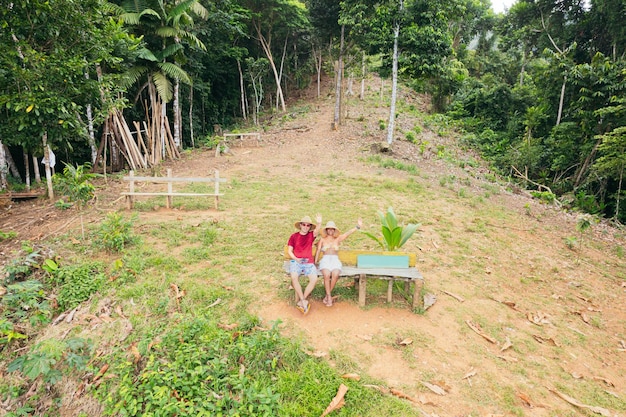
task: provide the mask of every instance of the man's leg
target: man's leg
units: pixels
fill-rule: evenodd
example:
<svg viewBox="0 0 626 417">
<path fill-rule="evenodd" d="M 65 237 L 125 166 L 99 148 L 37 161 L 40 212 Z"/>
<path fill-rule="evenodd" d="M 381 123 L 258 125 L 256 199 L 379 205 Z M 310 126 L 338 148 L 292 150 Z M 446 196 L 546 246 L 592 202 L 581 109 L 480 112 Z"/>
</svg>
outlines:
<svg viewBox="0 0 626 417">
<path fill-rule="evenodd" d="M 303 293 L 303 298 L 305 301 L 312 292 L 316 284 L 317 278 L 318 278 L 316 273 L 313 273 L 309 275 L 308 274 L 309 282 Z M 309 302 L 305 302 L 304 305 L 307 306 L 305 305 Z"/>
<path fill-rule="evenodd" d="M 293 287 L 298 299 L 297 304 L 303 307 L 304 307 L 303 299 L 304 300 L 305 299 L 300 282 L 299 281 L 299 274 L 293 273 L 291 273 L 292 287 Z"/>
</svg>

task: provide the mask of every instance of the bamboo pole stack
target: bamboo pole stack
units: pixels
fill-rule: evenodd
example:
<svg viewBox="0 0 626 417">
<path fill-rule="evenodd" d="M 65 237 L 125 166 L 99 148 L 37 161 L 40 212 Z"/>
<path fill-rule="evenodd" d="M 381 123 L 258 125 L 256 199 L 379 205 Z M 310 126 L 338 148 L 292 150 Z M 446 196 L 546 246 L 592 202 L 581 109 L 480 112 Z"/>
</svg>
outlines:
<svg viewBox="0 0 626 417">
<path fill-rule="evenodd" d="M 142 122 L 133 122 L 134 132 L 131 131 L 121 112 L 116 109 L 110 114 L 105 127 L 106 132 L 103 133 L 103 138 L 111 136 L 116 146 L 131 170 L 145 169 L 157 165 L 164 159 L 180 159 L 180 153 L 174 142 L 167 116 L 162 115 L 162 105 L 159 101 L 146 115 L 146 120 Z M 103 159 L 104 146 L 100 146 L 97 162 Z M 104 166 L 108 163 L 104 157 Z"/>
</svg>

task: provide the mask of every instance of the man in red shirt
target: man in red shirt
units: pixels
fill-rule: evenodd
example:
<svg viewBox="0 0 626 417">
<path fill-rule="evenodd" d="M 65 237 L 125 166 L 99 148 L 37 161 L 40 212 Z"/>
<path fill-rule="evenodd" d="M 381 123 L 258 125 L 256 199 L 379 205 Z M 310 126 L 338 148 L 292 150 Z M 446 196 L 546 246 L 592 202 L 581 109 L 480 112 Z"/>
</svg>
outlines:
<svg viewBox="0 0 626 417">
<path fill-rule="evenodd" d="M 313 290 L 315 286 L 318 276 L 314 261 L 312 249 L 323 219 L 319 213 L 316 217 L 317 225 L 312 224 L 311 218 L 308 216 L 303 217 L 301 221 L 295 223 L 294 226 L 299 230 L 291 235 L 288 242 L 288 253 L 291 259 L 289 270 L 291 276 L 292 284 L 298 298 L 296 306 L 302 313 L 307 314 L 310 309 L 310 304 L 307 299 Z M 300 274 L 309 277 L 309 283 L 303 292 L 299 279 Z"/>
</svg>

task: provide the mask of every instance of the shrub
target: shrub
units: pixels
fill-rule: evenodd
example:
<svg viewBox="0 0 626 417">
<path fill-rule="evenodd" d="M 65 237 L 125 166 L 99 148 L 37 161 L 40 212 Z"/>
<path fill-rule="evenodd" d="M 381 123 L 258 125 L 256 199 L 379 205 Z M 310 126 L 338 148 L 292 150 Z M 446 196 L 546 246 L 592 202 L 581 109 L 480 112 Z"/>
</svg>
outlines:
<svg viewBox="0 0 626 417">
<path fill-rule="evenodd" d="M 62 173 L 55 174 L 52 179 L 54 186 L 59 192 L 68 197 L 70 202 L 77 202 L 81 205 L 86 203 L 93 198 L 95 189 L 94 185 L 89 182 L 100 175 L 99 174 L 87 172 L 91 169 L 91 165 L 88 163 L 74 167 L 66 163 Z"/>
<path fill-rule="evenodd" d="M 133 241 L 132 230 L 132 220 L 126 220 L 120 213 L 109 213 L 104 221 L 102 222 L 98 231 L 96 241 L 110 251 L 114 251 L 118 252 L 123 250 L 124 246 Z"/>
</svg>

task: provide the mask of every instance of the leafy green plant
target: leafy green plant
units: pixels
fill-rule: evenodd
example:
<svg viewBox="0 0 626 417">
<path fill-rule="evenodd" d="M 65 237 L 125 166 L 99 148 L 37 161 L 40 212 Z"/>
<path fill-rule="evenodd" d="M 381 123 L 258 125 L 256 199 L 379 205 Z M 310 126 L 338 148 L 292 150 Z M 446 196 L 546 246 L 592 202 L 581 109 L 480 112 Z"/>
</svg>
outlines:
<svg viewBox="0 0 626 417">
<path fill-rule="evenodd" d="M 593 224 L 598 222 L 597 217 L 588 214 L 584 214 L 579 216 L 577 220 L 576 229 L 579 233 L 579 250 L 582 250 L 583 237 L 584 233 L 590 229 Z"/>
<path fill-rule="evenodd" d="M 4 267 L 6 274 L 3 283 L 8 284 L 19 281 L 23 281 L 30 277 L 38 267 L 43 256 L 40 250 L 36 250 L 30 246 L 27 242 L 22 242 L 22 250 L 27 254 L 22 258 L 17 258 Z"/>
<path fill-rule="evenodd" d="M 48 321 L 51 314 L 51 309 L 47 300 L 43 284 L 37 280 L 31 279 L 26 281 L 14 283 L 6 287 L 7 293 L 1 298 L 2 315 L 7 318 L 15 321 L 19 321 L 29 318 L 32 324 L 43 323 Z"/>
<path fill-rule="evenodd" d="M 564 238 L 564 242 L 567 247 L 571 250 L 573 250 L 575 247 L 578 241 L 578 240 L 576 237 L 572 236 L 568 236 Z"/>
<path fill-rule="evenodd" d="M 83 301 L 87 300 L 94 293 L 100 289 L 105 281 L 105 275 L 100 271 L 101 265 L 94 263 L 85 264 L 59 268 L 55 273 L 57 281 L 60 285 L 59 293 L 57 297 L 57 301 L 60 309 L 65 310 L 73 308 Z"/>
<path fill-rule="evenodd" d="M 9 240 L 14 238 L 17 237 L 17 232 L 13 231 L 6 232 L 0 231 L 0 241 Z"/>
<path fill-rule="evenodd" d="M 555 202 L 556 200 L 556 195 L 553 193 L 549 191 L 530 191 L 530 194 L 535 198 L 539 199 L 542 203 L 551 204 Z"/>
<path fill-rule="evenodd" d="M 132 219 L 128 220 L 118 213 L 109 213 L 98 229 L 97 234 L 96 241 L 110 251 L 118 252 L 124 249 L 124 246 L 133 241 L 132 228 Z"/>
<path fill-rule="evenodd" d="M 380 211 L 378 213 L 381 223 L 382 239 L 368 232 L 363 232 L 369 237 L 376 241 L 380 245 L 383 250 L 394 251 L 402 247 L 406 242 L 415 232 L 420 226 L 420 224 L 409 224 L 403 227 L 403 226 L 398 225 L 398 221 L 391 205 L 388 209 L 386 214 Z"/>
<path fill-rule="evenodd" d="M 69 209 L 73 206 L 72 204 L 67 202 L 62 199 L 60 199 L 53 205 L 57 208 L 61 210 L 65 210 Z"/>
<path fill-rule="evenodd" d="M 27 336 L 15 330 L 15 325 L 6 319 L 2 318 L 0 320 L 0 351 L 3 347 L 3 345 L 10 345 L 14 340 L 25 339 L 27 338 Z"/>
<path fill-rule="evenodd" d="M 95 189 L 93 185 L 90 181 L 101 175 L 99 174 L 88 172 L 92 166 L 88 163 L 81 165 L 74 166 L 66 163 L 62 173 L 58 173 L 53 176 L 53 183 L 55 188 L 62 194 L 68 197 L 70 202 L 76 202 L 82 205 L 86 203 L 93 198 Z"/>
<path fill-rule="evenodd" d="M 40 377 L 47 383 L 53 384 L 61 380 L 63 367 L 65 366 L 81 370 L 85 369 L 93 350 L 93 343 L 89 340 L 78 338 L 73 338 L 66 341 L 59 341 L 54 339 L 50 339 L 38 344 L 28 353 L 17 358 L 10 363 L 7 368 L 7 372 L 13 372 L 20 371 L 27 379 L 34 380 Z"/>
</svg>

